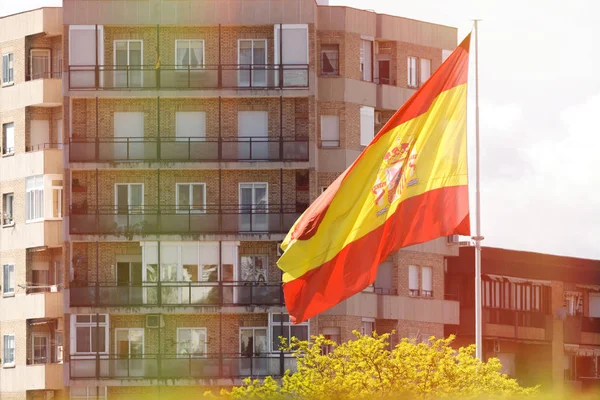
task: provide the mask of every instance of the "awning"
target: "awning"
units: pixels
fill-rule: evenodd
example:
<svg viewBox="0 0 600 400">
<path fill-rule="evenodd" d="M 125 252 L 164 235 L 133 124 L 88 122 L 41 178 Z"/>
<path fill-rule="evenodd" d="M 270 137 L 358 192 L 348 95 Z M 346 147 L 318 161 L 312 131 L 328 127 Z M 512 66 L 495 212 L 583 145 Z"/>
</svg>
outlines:
<svg viewBox="0 0 600 400">
<path fill-rule="evenodd" d="M 518 283 L 533 284 L 545 286 L 550 286 L 552 285 L 551 281 L 544 280 L 528 279 L 513 277 L 496 275 L 492 274 L 485 274 L 486 277 L 494 281 L 502 281 L 506 280 L 512 283 Z"/>
</svg>

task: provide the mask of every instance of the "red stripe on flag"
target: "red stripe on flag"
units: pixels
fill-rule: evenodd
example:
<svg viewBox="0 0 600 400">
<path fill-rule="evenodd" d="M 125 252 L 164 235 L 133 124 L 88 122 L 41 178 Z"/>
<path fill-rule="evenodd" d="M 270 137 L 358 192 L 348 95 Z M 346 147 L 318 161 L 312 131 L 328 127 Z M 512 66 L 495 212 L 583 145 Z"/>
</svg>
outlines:
<svg viewBox="0 0 600 400">
<path fill-rule="evenodd" d="M 454 234 L 469 234 L 470 225 L 469 218 L 468 187 L 464 185 L 435 189 L 405 200 L 399 205 L 395 213 L 387 219 L 383 225 L 343 248 L 334 258 L 317 268 L 311 270 L 302 276 L 284 284 L 284 291 L 286 306 L 293 321 L 300 323 L 335 305 L 367 287 L 374 282 L 379 264 L 384 261 L 388 254 L 412 244 L 425 242 L 441 236 L 448 236 Z"/>
</svg>

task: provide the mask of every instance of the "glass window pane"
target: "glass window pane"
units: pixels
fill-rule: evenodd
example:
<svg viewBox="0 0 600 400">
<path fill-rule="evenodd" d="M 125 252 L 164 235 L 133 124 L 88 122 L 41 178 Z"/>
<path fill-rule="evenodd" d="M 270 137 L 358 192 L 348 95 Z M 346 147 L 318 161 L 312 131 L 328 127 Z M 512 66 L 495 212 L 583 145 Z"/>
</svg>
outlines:
<svg viewBox="0 0 600 400">
<path fill-rule="evenodd" d="M 193 194 L 192 209 L 197 210 L 204 210 L 205 185 L 194 185 L 192 186 Z"/>
<path fill-rule="evenodd" d="M 105 327 L 91 327 L 91 342 L 92 352 L 105 352 Z"/>
<path fill-rule="evenodd" d="M 178 192 L 178 206 L 182 208 L 182 209 L 186 209 L 189 207 L 190 203 L 189 189 L 189 185 L 183 184 L 179 184 L 177 188 Z"/>
<path fill-rule="evenodd" d="M 308 340 L 308 326 L 291 326 L 291 336 L 296 338 L 300 340 Z"/>
<path fill-rule="evenodd" d="M 90 327 L 76 327 L 76 352 L 91 352 L 90 341 Z"/>
</svg>

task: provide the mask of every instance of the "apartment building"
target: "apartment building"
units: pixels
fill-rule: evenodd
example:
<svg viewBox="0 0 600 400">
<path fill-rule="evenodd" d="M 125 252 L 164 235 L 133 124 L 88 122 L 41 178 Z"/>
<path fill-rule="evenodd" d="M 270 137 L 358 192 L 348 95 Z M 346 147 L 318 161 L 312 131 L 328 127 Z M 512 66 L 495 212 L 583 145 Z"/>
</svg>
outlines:
<svg viewBox="0 0 600 400">
<path fill-rule="evenodd" d="M 64 330 L 62 285 L 63 267 L 62 203 L 63 191 L 62 133 L 63 125 L 62 94 L 62 10 L 58 8 L 45 8 L 0 18 L 0 61 L 2 72 L 0 87 L 0 124 L 1 134 L 0 179 L 1 210 L 0 227 L 0 282 L 1 286 L 0 309 L 0 334 L 2 341 L 0 348 L 0 399 L 24 398 L 39 399 L 48 398 L 63 391 L 63 337 Z"/>
<path fill-rule="evenodd" d="M 600 387 L 600 261 L 486 247 L 482 249 L 482 289 L 484 357 L 499 357 L 505 372 L 527 385 L 544 384 L 562 386 L 580 390 Z M 446 325 L 446 335 L 457 334 L 457 346 L 474 342 L 474 248 L 460 248 L 459 257 L 449 258 L 446 276 L 446 296 L 460 301 L 460 325 Z"/>
<path fill-rule="evenodd" d="M 279 347 L 279 336 L 304 338 L 320 333 L 340 342 L 352 338 L 352 329 L 366 333 L 395 331 L 391 344 L 406 336 L 423 340 L 444 334 L 444 324 L 459 323 L 459 302 L 444 298 L 444 271 L 447 257 L 458 255 L 458 248 L 448 245 L 445 238 L 401 251 L 383 263 L 373 287 L 301 325 L 290 325 L 282 294 L 278 244 L 308 205 L 353 161 L 383 125 L 457 46 L 457 29 L 348 7 L 333 7 L 316 0 L 223 1 L 199 0 L 80 1 L 65 0 L 62 9 L 44 8 L 0 19 L 2 157 L 0 161 L 0 191 L 2 195 L 0 333 L 3 338 L 1 349 L 0 394 L 3 398 L 119 398 L 197 395 L 209 389 L 240 384 L 243 377 L 281 376 L 286 369 L 295 370 L 294 359 Z"/>
</svg>

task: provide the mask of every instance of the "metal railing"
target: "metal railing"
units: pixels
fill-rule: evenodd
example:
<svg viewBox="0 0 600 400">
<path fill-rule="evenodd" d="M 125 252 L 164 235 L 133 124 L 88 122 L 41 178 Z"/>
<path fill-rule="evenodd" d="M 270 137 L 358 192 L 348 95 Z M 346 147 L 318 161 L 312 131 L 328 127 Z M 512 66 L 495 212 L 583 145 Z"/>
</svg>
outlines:
<svg viewBox="0 0 600 400">
<path fill-rule="evenodd" d="M 27 81 L 39 79 L 58 79 L 62 78 L 62 57 L 35 56 L 29 56 L 29 66 L 27 70 L 26 77 Z"/>
<path fill-rule="evenodd" d="M 583 332 L 600 333 L 600 318 L 594 317 L 582 317 L 581 330 Z"/>
<path fill-rule="evenodd" d="M 233 161 L 309 161 L 309 139 L 293 139 L 274 137 L 214 138 L 188 137 L 149 137 L 103 138 L 71 138 L 69 157 L 71 162 L 160 161 L 172 162 Z"/>
<path fill-rule="evenodd" d="M 70 355 L 70 379 L 76 379 L 205 379 L 259 377 L 270 376 L 281 377 L 287 369 L 295 373 L 297 363 L 296 359 L 290 356 L 284 357 L 283 368 L 281 368 L 281 353 L 274 353 L 270 354 L 253 355 L 235 354 L 208 354 L 201 356 L 191 356 L 172 354 L 153 354 L 133 355 L 99 354 L 86 356 Z"/>
<path fill-rule="evenodd" d="M 54 149 L 62 149 L 64 144 L 60 143 L 41 143 L 43 144 L 39 144 L 30 146 L 26 146 L 26 152 L 31 152 L 43 150 Z"/>
<path fill-rule="evenodd" d="M 69 66 L 69 76 L 68 85 L 70 90 L 89 90 L 186 89 L 200 90 L 205 89 L 280 89 L 309 88 L 309 64 L 286 64 L 282 65 L 274 64 L 229 64 L 190 66 L 186 65 L 155 65 L 133 65 L 129 66 L 97 65 Z"/>
<path fill-rule="evenodd" d="M 1 150 L 1 154 L 4 155 L 9 155 L 14 154 L 15 149 L 13 148 L 15 147 L 2 147 Z"/>
<path fill-rule="evenodd" d="M 172 205 L 150 205 L 136 206 L 110 205 L 90 206 L 84 209 L 71 206 L 70 225 L 70 234 L 175 234 L 246 233 L 287 233 L 294 223 L 300 216 L 302 211 L 297 208 L 296 204 L 284 205 L 250 205 L 246 206 L 221 204 L 222 205 L 207 205 L 201 209 L 191 209 L 182 206 Z"/>
<path fill-rule="evenodd" d="M 83 284 L 72 281 L 69 292 L 71 307 L 119 307 L 188 306 L 247 306 L 251 305 L 262 306 L 284 306 L 284 300 L 281 283 L 247 282 L 225 282 L 221 281 L 209 282 L 184 282 L 162 281 L 160 282 L 145 282 L 133 284 L 121 284 L 113 282 L 94 282 Z"/>
<path fill-rule="evenodd" d="M 484 307 L 483 311 L 484 317 L 484 322 L 488 323 L 506 325 L 526 327 L 546 328 L 547 315 L 545 313 L 537 311 L 526 311 L 496 308 L 492 308 Z"/>
</svg>

